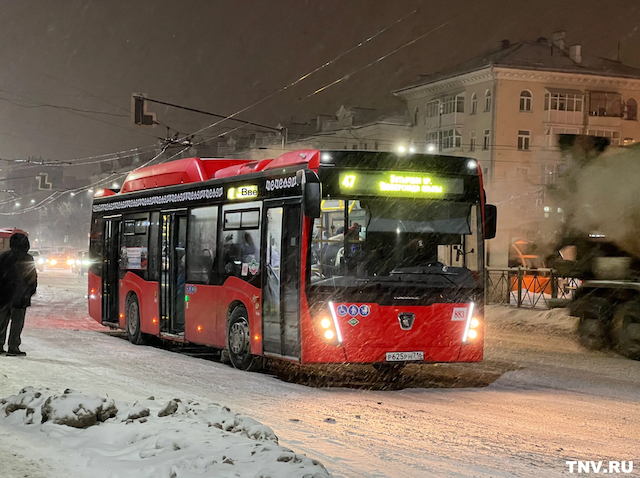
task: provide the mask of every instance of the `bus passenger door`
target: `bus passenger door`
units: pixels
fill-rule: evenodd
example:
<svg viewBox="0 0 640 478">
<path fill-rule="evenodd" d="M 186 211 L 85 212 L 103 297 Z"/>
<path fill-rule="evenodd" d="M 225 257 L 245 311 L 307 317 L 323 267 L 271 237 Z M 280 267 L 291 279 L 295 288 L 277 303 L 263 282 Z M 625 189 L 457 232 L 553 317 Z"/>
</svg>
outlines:
<svg viewBox="0 0 640 478">
<path fill-rule="evenodd" d="M 161 319 L 160 330 L 161 335 L 184 336 L 185 326 L 185 291 L 186 269 L 185 265 L 186 255 L 186 234 L 187 220 L 185 211 L 178 212 L 162 212 L 160 228 L 161 233 L 160 244 L 161 255 L 159 280 L 160 290 L 160 315 Z"/>
<path fill-rule="evenodd" d="M 102 324 L 119 324 L 119 268 L 120 246 L 120 234 L 121 216 L 116 218 L 105 218 L 104 224 L 103 247 L 102 294 Z"/>
<path fill-rule="evenodd" d="M 263 341 L 264 353 L 299 359 L 300 355 L 299 305 L 300 297 L 300 279 L 301 269 L 300 264 L 301 208 L 300 204 L 283 204 L 280 200 L 280 205 L 265 205 L 265 238 L 263 254 L 263 262 L 266 266 L 263 275 Z"/>
</svg>

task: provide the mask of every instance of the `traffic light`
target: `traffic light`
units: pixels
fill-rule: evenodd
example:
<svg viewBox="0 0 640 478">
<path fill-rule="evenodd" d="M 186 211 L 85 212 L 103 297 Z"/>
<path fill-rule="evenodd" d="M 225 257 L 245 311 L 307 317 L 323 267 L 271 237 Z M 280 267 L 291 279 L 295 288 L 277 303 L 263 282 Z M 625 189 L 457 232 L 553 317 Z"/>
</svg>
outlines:
<svg viewBox="0 0 640 478">
<path fill-rule="evenodd" d="M 146 110 L 146 100 L 145 102 L 146 95 L 142 94 L 132 93 L 132 120 L 134 125 L 149 126 L 155 126 L 156 120 L 155 113 L 147 113 Z"/>
</svg>

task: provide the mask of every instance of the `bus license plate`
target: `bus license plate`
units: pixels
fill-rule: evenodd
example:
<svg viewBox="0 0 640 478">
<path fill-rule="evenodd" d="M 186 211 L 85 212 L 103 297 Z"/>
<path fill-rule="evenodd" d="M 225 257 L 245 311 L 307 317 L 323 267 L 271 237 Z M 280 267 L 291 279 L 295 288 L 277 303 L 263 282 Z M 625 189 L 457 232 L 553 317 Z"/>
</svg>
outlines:
<svg viewBox="0 0 640 478">
<path fill-rule="evenodd" d="M 420 361 L 424 360 L 424 352 L 420 351 L 414 352 L 386 352 L 386 362 L 411 361 Z"/>
</svg>

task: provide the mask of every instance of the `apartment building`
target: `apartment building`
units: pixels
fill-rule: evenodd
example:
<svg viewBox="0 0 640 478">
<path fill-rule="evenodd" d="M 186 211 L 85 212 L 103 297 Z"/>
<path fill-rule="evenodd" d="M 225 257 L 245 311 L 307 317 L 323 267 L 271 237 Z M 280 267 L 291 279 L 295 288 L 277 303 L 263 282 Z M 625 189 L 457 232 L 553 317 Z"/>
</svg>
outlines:
<svg viewBox="0 0 640 478">
<path fill-rule="evenodd" d="M 551 39 L 544 38 L 512 44 L 506 40 L 496 49 L 466 62 L 451 70 L 422 78 L 419 83 L 398 90 L 393 93 L 405 101 L 413 124 L 411 140 L 416 151 L 474 157 L 481 163 L 489 201 L 498 204 L 499 212 L 498 237 L 491 244 L 491 266 L 507 265 L 509 246 L 515 237 L 521 238 L 561 211 L 548 201 L 546 194 L 548 185 L 555 182 L 563 164 L 563 156 L 556 139 L 562 134 L 600 136 L 608 138 L 613 146 L 625 146 L 640 140 L 640 125 L 638 121 L 638 102 L 640 98 L 640 70 L 616 61 L 597 57 L 584 53 L 580 45 L 567 46 L 565 32 L 556 32 Z"/>
</svg>

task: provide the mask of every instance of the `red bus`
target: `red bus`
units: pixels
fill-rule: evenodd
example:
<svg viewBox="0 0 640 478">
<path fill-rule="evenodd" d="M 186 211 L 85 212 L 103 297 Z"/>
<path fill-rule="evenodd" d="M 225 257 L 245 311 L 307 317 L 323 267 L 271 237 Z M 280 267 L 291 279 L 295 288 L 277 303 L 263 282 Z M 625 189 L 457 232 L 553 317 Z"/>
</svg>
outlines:
<svg viewBox="0 0 640 478">
<path fill-rule="evenodd" d="M 495 236 L 496 206 L 485 205 L 481 172 L 475 159 L 421 154 L 400 155 L 386 152 L 298 150 L 265 161 L 190 158 L 142 168 L 129 174 L 120 191 L 102 190 L 94 197 L 90 240 L 89 315 L 104 325 L 125 330 L 131 343 L 140 344 L 148 336 L 215 347 L 225 351 L 234 367 L 255 370 L 266 356 L 304 363 L 363 363 L 396 365 L 411 362 L 479 362 L 483 357 L 484 240 Z"/>
<path fill-rule="evenodd" d="M 16 228 L 0 228 L 0 252 L 2 252 L 10 249 L 10 237 L 16 233 L 20 233 L 24 234 L 28 236 L 28 233 L 20 229 Z"/>
</svg>

